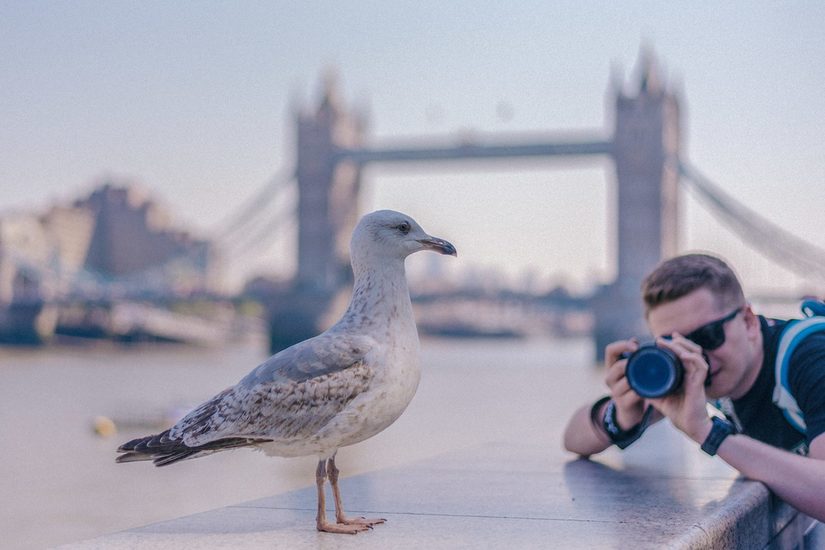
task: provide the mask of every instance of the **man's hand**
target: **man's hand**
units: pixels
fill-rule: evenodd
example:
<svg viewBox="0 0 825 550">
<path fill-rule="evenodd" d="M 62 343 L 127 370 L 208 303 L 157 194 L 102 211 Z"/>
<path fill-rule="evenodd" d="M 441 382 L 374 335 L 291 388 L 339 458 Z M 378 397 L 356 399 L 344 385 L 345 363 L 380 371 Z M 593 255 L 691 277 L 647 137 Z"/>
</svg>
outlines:
<svg viewBox="0 0 825 550">
<path fill-rule="evenodd" d="M 711 428 L 711 423 L 706 406 L 707 398 L 704 384 L 708 375 L 709 367 L 702 353 L 701 347 L 677 333 L 673 333 L 672 339 L 657 338 L 656 345 L 668 349 L 680 359 L 684 367 L 684 377 L 681 389 L 674 394 L 662 398 L 650 400 L 651 404 L 665 416 L 669 418 L 674 426 L 700 444 L 705 440 Z"/>
<path fill-rule="evenodd" d="M 631 353 L 637 350 L 640 344 L 634 339 L 614 342 L 605 347 L 605 362 L 606 368 L 605 381 L 616 407 L 616 419 L 620 428 L 627 431 L 642 421 L 646 401 L 631 389 L 625 375 L 627 359 L 620 356 L 625 353 Z"/>
</svg>

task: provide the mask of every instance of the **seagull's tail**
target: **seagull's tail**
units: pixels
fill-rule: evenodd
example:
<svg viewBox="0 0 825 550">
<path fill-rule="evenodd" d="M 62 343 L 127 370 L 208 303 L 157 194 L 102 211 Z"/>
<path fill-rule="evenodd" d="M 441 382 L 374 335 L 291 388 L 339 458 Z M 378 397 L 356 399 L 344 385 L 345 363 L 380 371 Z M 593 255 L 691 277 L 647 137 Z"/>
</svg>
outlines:
<svg viewBox="0 0 825 550">
<path fill-rule="evenodd" d="M 226 438 L 213 441 L 199 446 L 191 447 L 186 445 L 182 440 L 171 439 L 169 429 L 162 433 L 135 439 L 120 446 L 117 450 L 121 455 L 116 458 L 116 462 L 120 463 L 152 460 L 155 466 L 165 466 L 179 461 L 208 455 L 218 451 L 250 446 L 267 441 L 262 439 L 242 438 Z"/>
</svg>

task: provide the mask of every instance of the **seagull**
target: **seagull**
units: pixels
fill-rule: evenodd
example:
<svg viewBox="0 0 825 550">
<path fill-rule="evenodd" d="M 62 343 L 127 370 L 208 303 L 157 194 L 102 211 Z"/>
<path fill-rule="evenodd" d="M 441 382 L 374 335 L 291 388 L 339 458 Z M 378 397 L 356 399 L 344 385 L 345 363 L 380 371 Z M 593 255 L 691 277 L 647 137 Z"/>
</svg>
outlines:
<svg viewBox="0 0 825 550">
<path fill-rule="evenodd" d="M 418 335 L 406 280 L 404 261 L 408 255 L 425 249 L 456 257 L 456 248 L 448 241 L 428 235 L 411 217 L 392 210 L 380 210 L 363 216 L 354 230 L 349 248 L 355 284 L 347 310 L 338 322 L 323 333 L 277 353 L 251 371 L 241 381 L 198 406 L 167 431 L 129 441 L 118 448 L 117 463 L 150 460 L 159 467 L 225 450 L 248 447 L 279 457 L 317 456 L 316 481 L 318 503 L 316 521 L 317 531 L 356 534 L 386 520 L 346 517 L 342 503 L 335 460 L 338 449 L 366 440 L 388 427 L 403 413 L 416 392 L 420 376 Z M 325 481 L 330 480 L 336 513 L 335 523 L 326 520 Z"/>
</svg>

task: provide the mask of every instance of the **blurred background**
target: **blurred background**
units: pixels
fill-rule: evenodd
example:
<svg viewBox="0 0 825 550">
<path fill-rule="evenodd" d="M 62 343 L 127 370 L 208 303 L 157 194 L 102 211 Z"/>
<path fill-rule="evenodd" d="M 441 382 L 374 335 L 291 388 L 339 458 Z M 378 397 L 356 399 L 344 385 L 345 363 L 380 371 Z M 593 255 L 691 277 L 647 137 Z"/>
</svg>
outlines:
<svg viewBox="0 0 825 550">
<path fill-rule="evenodd" d="M 559 434 L 519 419 L 561 416 L 576 402 L 600 391 L 600 374 L 593 368 L 605 341 L 645 333 L 637 297 L 640 279 L 661 258 L 684 251 L 707 251 L 722 256 L 737 270 L 758 312 L 793 317 L 802 296 L 825 296 L 825 244 L 820 221 L 825 197 L 825 73 L 816 67 L 825 56 L 825 6 L 810 2 L 621 2 L 362 2 L 358 3 L 28 2 L 0 1 L 0 290 L 0 492 L 4 497 L 0 529 L 14 547 L 40 548 L 308 485 L 313 482 L 313 460 L 265 460 L 254 453 L 229 453 L 167 469 L 114 465 L 114 450 L 121 441 L 162 429 L 202 400 L 234 383 L 269 354 L 324 329 L 337 318 L 349 298 L 348 238 L 359 215 L 384 207 L 409 213 L 429 232 L 456 244 L 458 259 L 419 253 L 406 263 L 425 358 L 422 386 L 408 413 L 384 434 L 341 455 L 346 474 L 385 467 L 492 439 L 534 438 L 555 449 Z"/>
</svg>

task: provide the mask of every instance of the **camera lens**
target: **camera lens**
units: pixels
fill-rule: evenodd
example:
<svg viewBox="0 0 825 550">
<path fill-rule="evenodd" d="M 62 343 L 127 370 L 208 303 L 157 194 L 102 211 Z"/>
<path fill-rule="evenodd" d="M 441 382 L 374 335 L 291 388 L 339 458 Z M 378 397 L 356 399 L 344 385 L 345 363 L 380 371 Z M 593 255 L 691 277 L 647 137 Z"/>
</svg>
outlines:
<svg viewBox="0 0 825 550">
<path fill-rule="evenodd" d="M 629 385 L 638 395 L 648 398 L 657 398 L 667 395 L 676 391 L 682 383 L 683 373 L 683 367 L 678 357 L 669 350 L 650 345 L 646 345 L 641 347 L 629 357 L 626 369 L 626 375 Z"/>
</svg>

